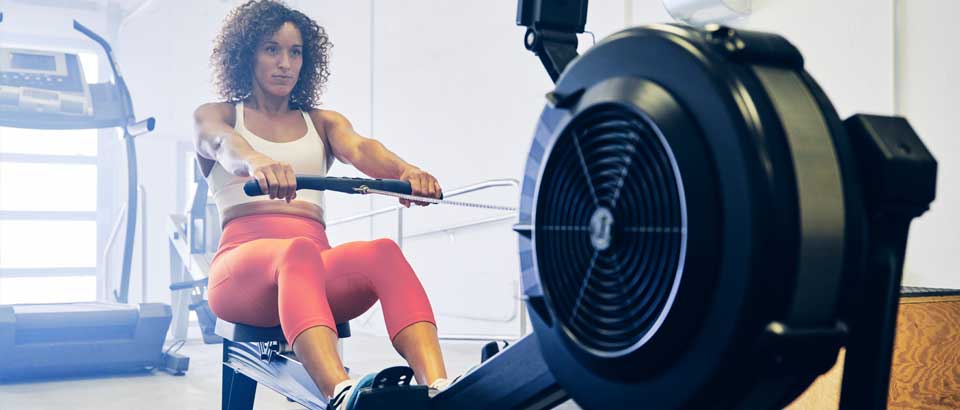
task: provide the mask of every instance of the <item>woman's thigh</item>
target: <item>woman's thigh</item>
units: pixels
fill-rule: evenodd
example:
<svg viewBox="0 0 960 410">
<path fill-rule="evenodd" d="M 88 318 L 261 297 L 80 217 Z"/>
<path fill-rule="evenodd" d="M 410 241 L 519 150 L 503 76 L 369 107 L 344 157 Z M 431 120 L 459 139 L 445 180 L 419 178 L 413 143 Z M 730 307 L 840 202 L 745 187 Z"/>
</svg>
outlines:
<svg viewBox="0 0 960 410">
<path fill-rule="evenodd" d="M 208 297 L 211 308 L 218 317 L 228 321 L 264 327 L 271 327 L 279 324 L 277 283 L 276 276 L 276 263 L 287 247 L 289 239 L 257 239 L 220 252 L 210 266 L 210 285 Z"/>
</svg>

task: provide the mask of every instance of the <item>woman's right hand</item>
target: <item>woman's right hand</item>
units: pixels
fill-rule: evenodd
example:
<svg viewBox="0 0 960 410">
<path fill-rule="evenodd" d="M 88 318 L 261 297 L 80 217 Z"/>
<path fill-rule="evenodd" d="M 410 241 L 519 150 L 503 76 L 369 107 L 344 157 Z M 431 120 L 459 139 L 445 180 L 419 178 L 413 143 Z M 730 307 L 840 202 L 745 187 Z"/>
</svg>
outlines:
<svg viewBox="0 0 960 410">
<path fill-rule="evenodd" d="M 272 199 L 285 199 L 288 203 L 296 198 L 296 179 L 294 171 L 290 164 L 277 161 L 265 155 L 258 153 L 247 159 L 247 164 L 248 174 L 257 180 L 260 186 L 262 191 Z"/>
</svg>

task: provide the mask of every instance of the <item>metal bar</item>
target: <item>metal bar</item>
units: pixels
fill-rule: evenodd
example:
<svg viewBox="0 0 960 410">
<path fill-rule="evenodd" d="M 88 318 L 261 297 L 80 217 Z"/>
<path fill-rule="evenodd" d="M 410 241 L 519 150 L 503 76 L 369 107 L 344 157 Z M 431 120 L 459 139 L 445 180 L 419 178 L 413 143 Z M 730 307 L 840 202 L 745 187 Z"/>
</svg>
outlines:
<svg viewBox="0 0 960 410">
<path fill-rule="evenodd" d="M 508 186 L 519 187 L 519 181 L 515 179 L 495 179 L 484 181 L 458 188 L 448 193 L 444 193 L 444 197 L 452 197 L 489 188 L 495 187 Z"/>
<path fill-rule="evenodd" d="M 500 340 L 513 341 L 518 340 L 526 334 L 516 335 L 475 334 L 450 334 L 448 335 L 438 336 L 438 340 L 449 341 L 484 341 L 488 342 L 494 340 Z"/>
<path fill-rule="evenodd" d="M 0 161 L 4 162 L 27 163 L 56 164 L 82 164 L 97 165 L 98 156 L 68 155 L 28 154 L 6 153 L 0 154 Z"/>
<path fill-rule="evenodd" d="M 141 303 L 146 303 L 148 300 L 148 284 L 147 280 L 148 260 L 147 241 L 148 237 L 147 232 L 148 227 L 146 218 L 147 216 L 147 211 L 146 192 L 145 188 L 142 184 L 137 186 L 140 194 L 139 200 L 141 201 L 140 207 L 141 211 L 140 225 L 141 247 Z"/>
<path fill-rule="evenodd" d="M 338 225 L 392 212 L 397 211 L 397 244 L 402 250 L 404 240 L 417 237 L 496 222 L 517 218 L 517 213 L 513 212 L 509 214 L 455 225 L 418 232 L 408 235 L 403 234 L 403 206 L 395 205 L 348 217 L 330 221 L 326 224 L 328 228 Z M 475 335 L 455 334 L 439 336 L 441 340 L 462 340 L 471 341 L 494 340 L 511 340 L 525 336 L 528 332 L 528 322 L 527 313 L 523 303 L 523 292 L 522 287 L 517 280 L 517 309 L 520 316 L 520 335 Z M 460 187 L 444 194 L 444 199 L 495 187 L 516 187 L 519 191 L 520 183 L 515 179 L 492 179 Z M 490 320 L 485 318 L 465 317 L 469 319 Z M 506 321 L 512 320 L 517 316 L 513 316 Z M 462 315 L 453 315 L 457 317 L 462 317 Z"/>
<path fill-rule="evenodd" d="M 173 340 L 185 340 L 187 336 L 188 319 L 189 315 L 188 301 L 189 295 L 183 291 L 172 292 L 171 298 L 172 318 L 170 327 L 170 331 Z M 181 259 L 172 239 L 168 244 L 169 248 L 170 264 L 170 283 L 177 283 L 185 280 L 187 274 L 185 265 Z"/>
<path fill-rule="evenodd" d="M 126 151 L 127 167 L 127 214 L 121 264 L 121 273 L 119 289 L 115 289 L 113 293 L 115 301 L 126 304 L 128 302 L 129 286 L 132 264 L 133 248 L 136 237 L 136 232 L 138 205 L 137 188 L 138 172 L 136 148 L 133 136 L 125 131 L 124 139 Z M 116 71 L 116 65 L 112 58 L 111 53 L 107 53 L 111 60 L 111 64 L 114 69 L 117 82 L 117 87 L 126 100 L 126 108 L 131 121 L 132 119 L 132 106 L 122 78 Z M 84 27 L 75 23 L 75 27 Z"/>
<path fill-rule="evenodd" d="M 449 192 L 444 192 L 444 198 L 449 198 L 485 189 L 496 187 L 510 186 L 519 188 L 519 181 L 512 179 L 495 179 L 480 182 L 455 189 Z M 395 211 L 404 208 L 400 204 L 387 207 L 344 218 L 333 220 L 327 223 L 328 228 L 345 223 L 367 218 Z"/>
<path fill-rule="evenodd" d="M 110 297 L 109 280 L 109 258 L 114 241 L 115 241 L 127 211 L 127 204 L 123 204 L 116 217 L 115 222 L 104 248 L 101 263 L 100 265 L 103 273 L 103 282 L 101 300 L 106 300 Z"/>
<path fill-rule="evenodd" d="M 517 285 L 518 299 L 520 302 L 520 325 L 521 337 L 524 337 L 530 333 L 529 326 L 529 321 L 527 309 L 525 307 L 524 301 L 526 300 L 521 282 L 517 280 Z"/>
<path fill-rule="evenodd" d="M 10 278 L 15 277 L 54 277 L 77 276 L 97 276 L 97 269 L 94 267 L 68 267 L 46 268 L 0 268 L 0 277 Z"/>
<path fill-rule="evenodd" d="M 432 399 L 434 409 L 456 409 L 465 410 L 499 408 L 510 409 L 544 409 L 551 408 L 568 399 L 567 394 L 561 388 L 545 363 L 538 342 L 531 336 L 527 336 L 514 343 L 482 364 Z"/>
<path fill-rule="evenodd" d="M 399 248 L 403 249 L 404 236 L 403 227 L 403 214 L 404 212 L 403 207 L 399 207 L 397 213 L 397 238 L 396 242 Z"/>
<path fill-rule="evenodd" d="M 52 220 L 93 221 L 97 220 L 97 212 L 73 212 L 51 211 L 0 211 L 0 220 Z"/>
<path fill-rule="evenodd" d="M 345 218 L 338 219 L 327 222 L 326 226 L 329 228 L 338 225 L 358 220 L 365 219 L 375 216 L 387 213 L 392 212 L 401 208 L 398 204 L 397 206 L 392 206 L 387 208 L 383 208 L 375 211 L 368 212 Z"/>
</svg>

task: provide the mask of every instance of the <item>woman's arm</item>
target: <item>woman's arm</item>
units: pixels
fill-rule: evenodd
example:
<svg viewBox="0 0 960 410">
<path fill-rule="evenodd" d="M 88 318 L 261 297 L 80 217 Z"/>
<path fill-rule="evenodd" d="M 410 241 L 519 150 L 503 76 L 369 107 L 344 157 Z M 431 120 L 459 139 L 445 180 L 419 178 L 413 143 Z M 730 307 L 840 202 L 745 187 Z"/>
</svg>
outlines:
<svg viewBox="0 0 960 410">
<path fill-rule="evenodd" d="M 310 115 L 318 129 L 322 128 L 335 157 L 346 163 L 351 164 L 364 174 L 376 178 L 385 178 L 405 180 L 411 183 L 412 190 L 415 195 L 434 197 L 439 197 L 442 191 L 439 182 L 432 175 L 405 161 L 389 150 L 379 141 L 364 137 L 355 132 L 350 122 L 342 115 L 336 112 L 327 110 L 314 110 Z M 402 205 L 409 206 L 410 202 L 405 200 L 401 200 Z M 426 203 L 417 203 L 422 205 Z"/>
<path fill-rule="evenodd" d="M 276 161 L 254 150 L 250 145 L 230 124 L 235 122 L 233 105 L 228 103 L 208 103 L 197 108 L 194 113 L 196 130 L 195 147 L 198 157 L 220 163 L 229 172 L 238 176 L 254 176 L 260 183 L 261 189 L 271 197 L 284 199 L 288 202 L 296 198 L 296 184 L 294 171 L 290 165 Z"/>
</svg>

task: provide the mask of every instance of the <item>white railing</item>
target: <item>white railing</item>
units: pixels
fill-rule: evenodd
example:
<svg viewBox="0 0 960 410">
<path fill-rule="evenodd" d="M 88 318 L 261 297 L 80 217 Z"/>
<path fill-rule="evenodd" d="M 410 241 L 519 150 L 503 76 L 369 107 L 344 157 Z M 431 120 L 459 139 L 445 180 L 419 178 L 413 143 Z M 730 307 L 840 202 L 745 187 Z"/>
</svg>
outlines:
<svg viewBox="0 0 960 410">
<path fill-rule="evenodd" d="M 397 212 L 397 228 L 396 241 L 399 247 L 403 248 L 404 239 L 408 239 L 427 236 L 442 233 L 449 233 L 466 228 L 509 220 L 517 220 L 517 210 L 506 214 L 448 226 L 410 233 L 404 231 L 403 215 L 406 208 L 400 205 L 394 205 L 375 210 L 328 221 L 326 225 L 328 229 L 333 227 L 351 222 L 368 219 L 393 212 Z M 472 340 L 513 339 L 521 337 L 527 334 L 528 321 L 526 309 L 523 304 L 522 283 L 518 280 L 514 281 L 516 287 L 514 299 L 515 303 L 513 311 L 517 313 L 506 320 L 511 322 L 518 314 L 520 318 L 520 333 L 516 335 L 477 335 L 443 334 L 440 338 L 446 340 Z M 517 189 L 519 197 L 520 182 L 514 179 L 494 179 L 479 182 L 458 188 L 448 192 L 444 192 L 444 200 L 465 194 L 498 187 L 512 187 Z M 448 316 L 470 319 L 482 319 L 475 316 L 455 315 Z"/>
</svg>

